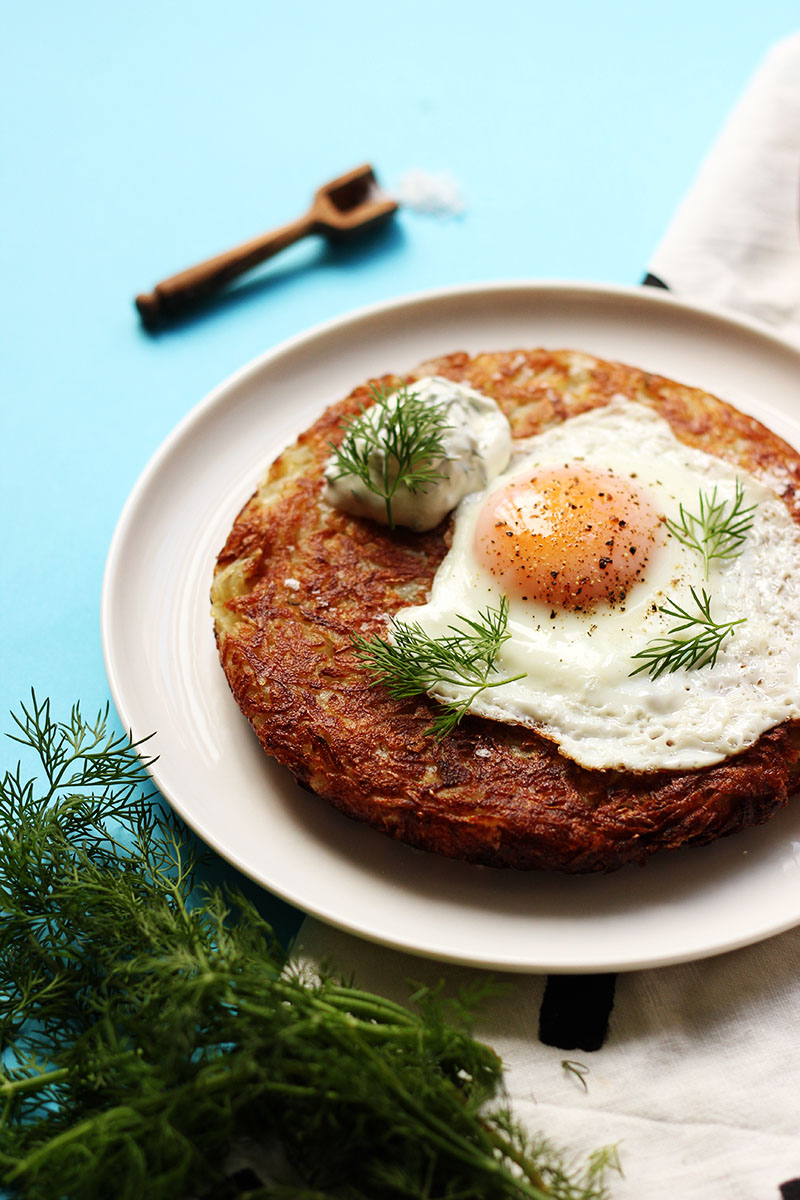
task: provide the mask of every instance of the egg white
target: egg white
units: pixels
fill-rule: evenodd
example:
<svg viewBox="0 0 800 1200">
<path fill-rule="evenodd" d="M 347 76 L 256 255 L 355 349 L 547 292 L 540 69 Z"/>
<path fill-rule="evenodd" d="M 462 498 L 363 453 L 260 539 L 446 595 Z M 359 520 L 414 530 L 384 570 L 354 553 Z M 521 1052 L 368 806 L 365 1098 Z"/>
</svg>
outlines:
<svg viewBox="0 0 800 1200">
<path fill-rule="evenodd" d="M 470 704 L 469 712 L 499 721 L 529 725 L 558 743 L 561 753 L 588 768 L 642 771 L 697 768 L 718 762 L 752 744 L 767 728 L 800 715 L 800 639 L 795 631 L 800 604 L 800 534 L 781 499 L 767 486 L 728 463 L 677 441 L 668 423 L 647 408 L 618 396 L 608 405 L 569 420 L 520 445 L 507 471 L 482 491 L 467 496 L 457 508 L 452 545 L 434 579 L 428 603 L 400 611 L 396 621 L 419 624 L 431 637 L 444 636 L 459 616 L 475 619 L 487 606 L 498 607 L 505 588 L 476 558 L 473 551 L 474 527 L 482 507 L 494 492 L 535 468 L 577 461 L 608 470 L 644 491 L 660 516 L 678 520 L 680 504 L 697 513 L 699 491 L 733 502 L 737 478 L 744 489 L 745 505 L 757 505 L 741 555 L 729 561 L 712 560 L 707 580 L 701 555 L 665 531 L 662 544 L 651 551 L 644 577 L 630 589 L 623 605 L 598 604 L 589 613 L 559 610 L 509 594 L 509 634 L 495 664 L 502 677 L 524 673 L 525 678 L 483 692 Z M 746 619 L 722 645 L 715 666 L 667 673 L 654 680 L 646 674 L 631 675 L 638 663 L 631 657 L 676 623 L 658 609 L 668 599 L 693 611 L 692 588 L 709 592 L 715 621 Z M 430 693 L 444 702 L 462 700 L 469 691 L 452 684 L 438 684 Z"/>
</svg>

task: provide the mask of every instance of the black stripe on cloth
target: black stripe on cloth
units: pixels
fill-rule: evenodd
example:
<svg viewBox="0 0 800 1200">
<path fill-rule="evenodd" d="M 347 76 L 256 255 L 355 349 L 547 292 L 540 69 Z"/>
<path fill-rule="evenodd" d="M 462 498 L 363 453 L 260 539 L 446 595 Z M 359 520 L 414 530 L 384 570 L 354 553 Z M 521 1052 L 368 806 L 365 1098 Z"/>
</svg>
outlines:
<svg viewBox="0 0 800 1200">
<path fill-rule="evenodd" d="M 796 1178 L 785 1182 L 778 1186 L 782 1200 L 800 1200 L 800 1178 Z"/>
<path fill-rule="evenodd" d="M 609 1018 L 614 1003 L 616 974 L 593 974 L 589 975 L 552 975 L 548 977 L 539 1015 L 539 1038 L 542 1043 L 566 1050 L 594 1051 L 601 1048 L 607 1035 Z"/>
</svg>

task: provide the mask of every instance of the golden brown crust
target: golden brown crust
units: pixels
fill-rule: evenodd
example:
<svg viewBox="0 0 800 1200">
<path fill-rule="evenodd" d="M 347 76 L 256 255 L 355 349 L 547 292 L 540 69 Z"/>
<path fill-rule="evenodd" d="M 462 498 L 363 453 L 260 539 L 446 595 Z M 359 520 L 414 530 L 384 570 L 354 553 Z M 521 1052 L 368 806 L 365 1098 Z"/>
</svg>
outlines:
<svg viewBox="0 0 800 1200">
<path fill-rule="evenodd" d="M 424 735 L 436 706 L 429 700 L 392 701 L 381 687 L 371 687 L 352 650 L 351 634 L 385 634 L 387 618 L 406 605 L 423 602 L 447 546 L 449 519 L 429 533 L 390 532 L 369 520 L 351 517 L 321 502 L 322 471 L 343 417 L 369 399 L 366 385 L 329 410 L 274 463 L 264 484 L 243 508 L 220 555 L 212 595 L 220 659 L 234 695 L 266 751 L 290 769 L 299 781 L 346 813 L 408 843 L 449 856 L 490 865 L 581 872 L 611 870 L 664 849 L 705 842 L 762 822 L 786 802 L 793 785 L 798 736 L 791 721 L 764 734 L 752 748 L 723 764 L 697 771 L 640 775 L 583 769 L 560 755 L 556 747 L 530 730 L 469 717 L 440 744 Z M 677 437 L 776 482 L 794 519 L 800 524 L 800 456 L 761 424 L 706 393 L 630 367 L 575 352 L 538 350 L 476 355 L 452 354 L 421 365 L 406 380 L 438 373 L 492 395 L 509 418 L 515 438 L 528 435 L 622 395 L 648 405 L 668 419 Z"/>
</svg>

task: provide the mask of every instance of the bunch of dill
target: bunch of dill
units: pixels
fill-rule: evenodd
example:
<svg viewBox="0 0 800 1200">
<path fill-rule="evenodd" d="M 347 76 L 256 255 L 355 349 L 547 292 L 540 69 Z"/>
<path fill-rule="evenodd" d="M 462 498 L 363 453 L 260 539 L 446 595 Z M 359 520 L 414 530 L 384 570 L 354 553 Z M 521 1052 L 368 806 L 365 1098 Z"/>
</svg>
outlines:
<svg viewBox="0 0 800 1200">
<path fill-rule="evenodd" d="M 607 1157 L 596 1155 L 578 1171 L 566 1172 L 549 1146 L 534 1143 L 515 1125 L 503 1101 L 501 1065 L 492 1050 L 472 1039 L 467 1026 L 475 997 L 449 1002 L 435 992 L 420 989 L 406 1008 L 328 976 L 309 983 L 292 970 L 271 929 L 244 896 L 196 886 L 199 849 L 177 820 L 142 790 L 148 776 L 136 747 L 109 731 L 106 713 L 89 723 L 76 706 L 65 723 L 35 699 L 20 711 L 14 736 L 39 758 L 39 779 L 25 779 L 20 766 L 0 781 L 0 1183 L 9 1193 L 43 1199 L 216 1197 L 364 1200 L 601 1197 Z M 244 1144 L 272 1150 L 271 1178 L 231 1168 L 234 1152 Z"/>
</svg>

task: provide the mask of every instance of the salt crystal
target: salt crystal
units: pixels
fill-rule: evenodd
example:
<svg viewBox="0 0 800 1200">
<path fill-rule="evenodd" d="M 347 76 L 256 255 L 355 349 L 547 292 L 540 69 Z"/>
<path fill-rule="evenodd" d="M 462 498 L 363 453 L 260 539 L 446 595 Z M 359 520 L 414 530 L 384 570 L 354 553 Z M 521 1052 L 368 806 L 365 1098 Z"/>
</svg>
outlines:
<svg viewBox="0 0 800 1200">
<path fill-rule="evenodd" d="M 417 167 L 404 174 L 392 190 L 395 199 L 402 205 L 416 212 L 442 217 L 455 217 L 463 215 L 465 208 L 459 183 L 450 171 L 443 171 L 429 173 Z"/>
</svg>

